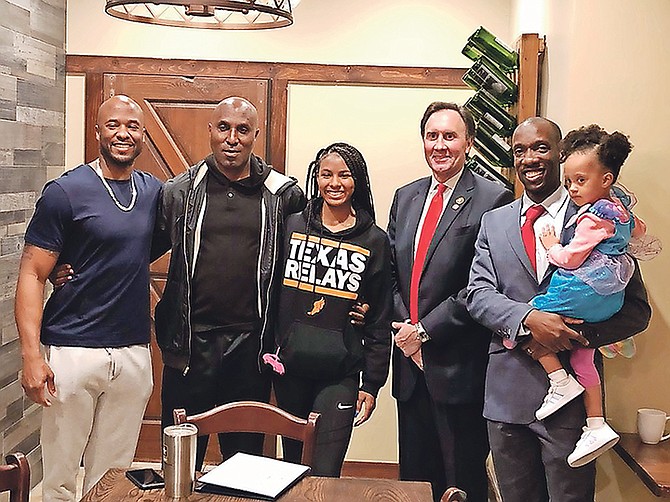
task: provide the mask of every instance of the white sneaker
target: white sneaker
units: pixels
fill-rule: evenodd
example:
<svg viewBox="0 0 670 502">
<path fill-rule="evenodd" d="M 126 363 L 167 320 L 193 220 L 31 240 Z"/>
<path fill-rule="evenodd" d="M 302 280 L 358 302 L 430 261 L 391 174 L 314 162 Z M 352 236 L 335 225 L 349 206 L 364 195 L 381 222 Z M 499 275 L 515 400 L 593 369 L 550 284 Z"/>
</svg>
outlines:
<svg viewBox="0 0 670 502">
<path fill-rule="evenodd" d="M 467 496 L 466 492 L 458 488 L 454 487 L 449 487 L 441 497 L 441 502 L 466 502 Z"/>
<path fill-rule="evenodd" d="M 568 464 L 572 467 L 580 467 L 592 461 L 616 444 L 620 437 L 606 422 L 602 426 L 594 429 L 587 427 L 583 427 L 583 433 L 578 441 L 574 450 L 567 458 Z"/>
<path fill-rule="evenodd" d="M 568 374 L 568 378 L 559 384 L 550 379 L 550 387 L 547 394 L 544 399 L 543 403 L 535 413 L 537 420 L 542 420 L 549 416 L 561 408 L 580 395 L 584 391 L 584 387 L 578 383 L 572 375 Z"/>
</svg>

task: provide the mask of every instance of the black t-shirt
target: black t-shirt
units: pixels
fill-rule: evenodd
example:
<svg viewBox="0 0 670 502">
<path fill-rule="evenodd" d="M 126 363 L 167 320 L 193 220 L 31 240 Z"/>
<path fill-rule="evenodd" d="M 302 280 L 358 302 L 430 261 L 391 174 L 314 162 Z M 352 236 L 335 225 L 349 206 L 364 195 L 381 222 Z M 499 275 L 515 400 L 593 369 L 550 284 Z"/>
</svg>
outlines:
<svg viewBox="0 0 670 502">
<path fill-rule="evenodd" d="M 136 201 L 130 212 L 119 209 L 97 175 L 89 165 L 81 165 L 46 185 L 36 205 L 35 213 L 26 232 L 25 243 L 59 253 L 58 264 L 67 263 L 72 265 L 76 275 L 64 286 L 54 291 L 46 303 L 42 322 L 41 341 L 46 345 L 92 347 L 117 347 L 148 343 L 150 336 L 149 280 L 149 252 L 161 182 L 147 173 L 133 170 L 132 179 L 137 191 Z M 131 183 L 107 180 L 120 203 L 126 207 L 131 202 Z"/>
<path fill-rule="evenodd" d="M 260 250 L 262 186 L 263 178 L 256 165 L 252 163 L 251 176 L 231 183 L 216 167 L 211 156 L 206 159 L 208 167 L 206 194 L 206 207 L 203 220 L 192 288 L 192 324 L 194 332 L 227 331 L 255 331 L 259 328 L 260 320 L 258 297 L 258 267 Z"/>
</svg>

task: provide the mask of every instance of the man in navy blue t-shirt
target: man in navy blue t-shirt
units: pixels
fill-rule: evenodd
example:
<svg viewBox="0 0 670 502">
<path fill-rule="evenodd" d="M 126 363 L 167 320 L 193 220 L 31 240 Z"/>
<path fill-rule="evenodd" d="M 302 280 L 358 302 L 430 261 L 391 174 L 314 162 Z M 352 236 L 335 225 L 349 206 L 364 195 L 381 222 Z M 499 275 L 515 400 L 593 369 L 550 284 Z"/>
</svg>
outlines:
<svg viewBox="0 0 670 502">
<path fill-rule="evenodd" d="M 115 96 L 104 102 L 98 112 L 96 131 L 100 156 L 93 162 L 77 167 L 45 186 L 26 234 L 17 287 L 15 312 L 23 358 L 22 384 L 29 398 L 44 407 L 41 440 L 44 464 L 43 497 L 45 501 L 75 501 L 75 477 L 82 459 L 85 467 L 84 493 L 111 467 L 129 467 L 133 458 L 144 410 L 152 389 L 151 359 L 148 346 L 150 335 L 149 279 L 150 246 L 161 182 L 150 175 L 133 169 L 134 162 L 142 149 L 144 138 L 144 119 L 140 105 L 125 96 Z M 54 267 L 64 263 L 71 264 L 76 273 L 63 287 L 56 289 L 43 307 L 45 282 Z M 40 352 L 40 340 L 46 350 L 46 357 Z"/>
</svg>

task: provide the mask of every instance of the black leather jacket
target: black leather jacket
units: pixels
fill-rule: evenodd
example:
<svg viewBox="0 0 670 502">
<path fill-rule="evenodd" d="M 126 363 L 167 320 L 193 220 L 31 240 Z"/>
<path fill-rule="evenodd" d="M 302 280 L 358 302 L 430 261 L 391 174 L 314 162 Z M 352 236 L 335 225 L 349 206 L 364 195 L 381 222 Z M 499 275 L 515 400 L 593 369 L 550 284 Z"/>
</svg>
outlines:
<svg viewBox="0 0 670 502">
<path fill-rule="evenodd" d="M 161 350 L 164 364 L 187 373 L 190 365 L 191 345 L 191 282 L 193 275 L 192 264 L 198 250 L 200 233 L 199 218 L 205 204 L 207 166 L 204 160 L 169 181 L 164 186 L 159 204 L 153 250 L 154 255 L 171 249 L 171 256 L 166 283 L 162 298 L 155 309 L 155 329 L 158 344 Z M 259 296 L 257 305 L 261 322 L 259 353 L 259 370 L 261 354 L 273 348 L 273 336 L 269 331 L 273 326 L 276 303 L 275 285 L 277 281 L 275 272 L 282 241 L 283 223 L 285 216 L 304 209 L 305 199 L 295 180 L 275 171 L 257 156 L 252 156 L 252 169 L 261 167 L 263 174 L 270 171 L 262 185 L 261 232 L 260 252 L 258 258 L 257 276 Z"/>
</svg>

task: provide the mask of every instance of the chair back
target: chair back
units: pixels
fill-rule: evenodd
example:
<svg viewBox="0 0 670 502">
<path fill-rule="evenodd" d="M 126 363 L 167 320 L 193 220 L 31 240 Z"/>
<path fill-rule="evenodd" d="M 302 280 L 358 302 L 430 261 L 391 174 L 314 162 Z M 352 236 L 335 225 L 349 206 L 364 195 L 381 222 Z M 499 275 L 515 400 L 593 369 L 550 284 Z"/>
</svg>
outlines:
<svg viewBox="0 0 670 502">
<path fill-rule="evenodd" d="M 0 466 L 0 492 L 10 491 L 10 502 L 28 502 L 30 490 L 30 468 L 27 460 L 23 453 L 17 452 L 6 456 L 7 465 Z"/>
<path fill-rule="evenodd" d="M 184 409 L 174 409 L 174 424 L 191 423 L 197 426 L 199 435 L 205 435 L 234 432 L 261 433 L 266 434 L 279 435 L 300 441 L 303 445 L 301 463 L 307 465 L 312 465 L 313 456 L 316 439 L 316 432 L 320 414 L 312 411 L 306 419 L 300 418 L 270 404 L 252 401 L 240 401 L 222 405 L 201 414 L 187 416 Z"/>
</svg>

